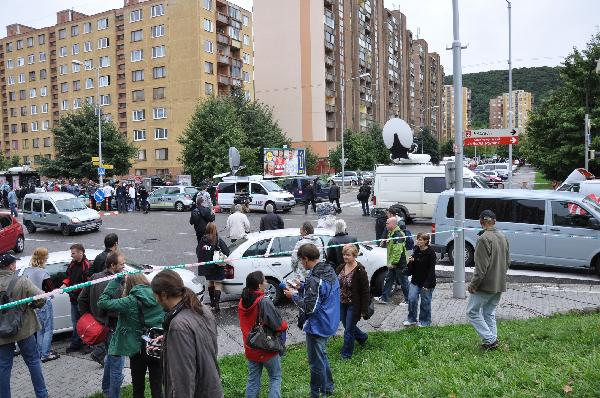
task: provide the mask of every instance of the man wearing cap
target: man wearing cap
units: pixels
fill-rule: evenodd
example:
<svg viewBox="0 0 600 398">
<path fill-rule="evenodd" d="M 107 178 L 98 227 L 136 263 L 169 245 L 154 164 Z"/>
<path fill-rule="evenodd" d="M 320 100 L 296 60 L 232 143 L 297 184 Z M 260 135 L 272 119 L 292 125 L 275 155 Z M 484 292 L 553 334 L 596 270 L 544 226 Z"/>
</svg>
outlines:
<svg viewBox="0 0 600 398">
<path fill-rule="evenodd" d="M 479 233 L 480 237 L 477 242 L 474 255 L 475 267 L 468 289 L 470 294 L 467 307 L 467 317 L 483 341 L 482 348 L 487 350 L 496 349 L 499 345 L 497 335 L 495 312 L 501 297 L 502 292 L 506 291 L 506 274 L 510 264 L 509 244 L 506 236 L 495 228 L 496 216 L 491 210 L 484 210 L 480 216 L 480 224 L 484 229 Z"/>
<path fill-rule="evenodd" d="M 15 335 L 0 337 L 0 397 L 11 397 L 10 385 L 11 369 L 12 369 L 15 343 L 19 346 L 21 355 L 29 370 L 35 393 L 36 398 L 46 398 L 48 394 L 43 375 L 41 362 L 36 341 L 36 333 L 41 327 L 33 308 L 42 308 L 47 300 L 41 299 L 20 307 L 24 312 L 21 325 Z M 15 272 L 17 258 L 9 254 L 3 254 L 0 258 L 0 292 L 7 292 L 12 281 L 15 280 L 10 296 L 11 302 L 43 293 L 26 277 L 18 277 Z"/>
</svg>

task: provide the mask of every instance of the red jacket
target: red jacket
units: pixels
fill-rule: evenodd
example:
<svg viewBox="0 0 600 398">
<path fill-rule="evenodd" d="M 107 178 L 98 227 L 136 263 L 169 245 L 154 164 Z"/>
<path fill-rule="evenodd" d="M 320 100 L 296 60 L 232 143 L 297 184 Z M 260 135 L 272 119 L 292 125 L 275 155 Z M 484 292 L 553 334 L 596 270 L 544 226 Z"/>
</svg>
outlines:
<svg viewBox="0 0 600 398">
<path fill-rule="evenodd" d="M 244 343 L 245 355 L 248 360 L 264 363 L 279 353 L 266 351 L 249 347 L 246 343 L 248 334 L 256 323 L 259 314 L 260 302 L 264 300 L 262 304 L 263 310 L 263 324 L 268 325 L 278 332 L 282 332 L 288 329 L 288 323 L 282 319 L 279 313 L 275 308 L 272 302 L 268 299 L 264 299 L 264 291 L 254 291 L 252 292 L 256 297 L 249 307 L 244 306 L 242 297 L 238 305 L 238 315 Z"/>
</svg>

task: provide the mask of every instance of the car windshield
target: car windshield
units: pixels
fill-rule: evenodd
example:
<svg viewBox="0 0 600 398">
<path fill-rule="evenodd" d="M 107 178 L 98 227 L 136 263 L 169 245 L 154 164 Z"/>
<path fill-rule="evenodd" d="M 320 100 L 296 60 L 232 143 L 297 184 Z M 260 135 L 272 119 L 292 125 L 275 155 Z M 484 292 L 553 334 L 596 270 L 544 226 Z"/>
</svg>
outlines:
<svg viewBox="0 0 600 398">
<path fill-rule="evenodd" d="M 479 176 L 474 176 L 473 179 L 474 180 L 480 185 L 478 186 L 475 184 L 471 184 L 473 185 L 472 188 L 479 188 L 483 187 L 483 188 L 487 187 L 487 183 L 484 179 Z"/>
<path fill-rule="evenodd" d="M 247 238 L 243 237 L 235 241 L 235 242 L 228 246 L 230 253 L 231 253 L 244 243 L 247 242 Z"/>
<path fill-rule="evenodd" d="M 274 191 L 283 191 L 283 190 L 279 185 L 272 181 L 263 181 L 262 184 L 264 188 L 271 192 Z"/>
<path fill-rule="evenodd" d="M 57 201 L 56 204 L 59 211 L 64 212 L 71 212 L 75 211 L 84 210 L 88 207 L 78 198 L 71 198 Z"/>
<path fill-rule="evenodd" d="M 600 204 L 596 201 L 590 197 L 588 196 L 583 199 L 583 203 L 584 203 L 593 209 L 595 212 L 600 213 Z"/>
</svg>

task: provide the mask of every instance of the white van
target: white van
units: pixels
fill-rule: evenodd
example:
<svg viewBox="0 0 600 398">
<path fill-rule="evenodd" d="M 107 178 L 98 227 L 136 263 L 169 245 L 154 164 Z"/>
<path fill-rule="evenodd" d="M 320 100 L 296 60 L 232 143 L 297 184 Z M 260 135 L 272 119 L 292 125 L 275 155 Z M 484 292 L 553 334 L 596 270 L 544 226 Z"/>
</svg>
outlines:
<svg viewBox="0 0 600 398">
<path fill-rule="evenodd" d="M 445 167 L 426 164 L 403 164 L 387 166 L 377 166 L 373 190 L 373 204 L 376 209 L 386 209 L 393 205 L 399 204 L 404 214 L 401 214 L 407 222 L 411 222 L 413 218 L 431 218 L 439 195 L 446 189 Z M 465 167 L 463 171 L 465 188 L 488 188 L 487 182 Z"/>
<path fill-rule="evenodd" d="M 508 163 L 491 163 L 487 164 L 483 164 L 483 169 L 486 171 L 496 171 L 501 178 L 505 180 L 508 178 L 509 171 L 509 167 Z"/>
<path fill-rule="evenodd" d="M 565 182 L 556 190 L 561 191 L 576 192 L 580 193 L 584 195 L 595 194 L 596 196 L 600 196 L 600 180 L 590 180 L 570 182 Z"/>
<path fill-rule="evenodd" d="M 530 190 L 514 189 L 492 190 L 465 189 L 465 257 L 467 266 L 473 265 L 474 250 L 480 229 L 479 216 L 483 210 L 489 209 L 495 213 L 497 218 L 496 227 L 506 235 L 508 239 L 512 263 L 572 267 L 593 268 L 600 273 L 600 205 L 590 197 L 577 193 L 546 190 Z M 451 261 L 453 256 L 454 202 L 454 189 L 442 193 L 438 200 L 432 224 L 433 233 L 431 244 L 435 251 L 448 254 Z"/>
<path fill-rule="evenodd" d="M 217 204 L 223 209 L 230 209 L 234 203 L 234 198 L 236 194 L 244 193 L 249 194 L 251 198 L 251 202 L 249 206 L 251 210 L 264 210 L 268 204 L 272 204 L 275 211 L 279 210 L 288 211 L 295 206 L 296 202 L 293 195 L 287 191 L 283 190 L 278 184 L 273 181 L 262 179 L 262 176 L 250 176 L 246 177 L 224 177 L 222 182 L 218 183 L 216 194 Z"/>
</svg>

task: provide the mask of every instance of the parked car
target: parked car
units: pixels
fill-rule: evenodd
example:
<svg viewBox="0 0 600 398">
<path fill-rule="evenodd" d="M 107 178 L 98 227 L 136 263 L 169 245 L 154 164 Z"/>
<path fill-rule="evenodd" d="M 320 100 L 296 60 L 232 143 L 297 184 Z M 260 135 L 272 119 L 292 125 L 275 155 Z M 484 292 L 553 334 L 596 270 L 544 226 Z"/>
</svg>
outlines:
<svg viewBox="0 0 600 398">
<path fill-rule="evenodd" d="M 494 188 L 498 188 L 500 184 L 503 184 L 503 180 L 498 174 L 496 171 L 490 171 L 482 170 L 484 171 L 479 171 L 477 174 L 483 178 L 487 183 L 489 187 Z"/>
<path fill-rule="evenodd" d="M 484 170 L 487 171 L 496 171 L 500 177 L 504 180 L 507 180 L 508 178 L 509 171 L 508 167 L 509 167 L 508 163 L 492 163 L 488 164 L 484 164 Z"/>
<path fill-rule="evenodd" d="M 152 210 L 155 209 L 170 209 L 182 212 L 191 208 L 193 203 L 192 198 L 199 191 L 195 187 L 176 185 L 177 186 L 159 187 L 150 193 L 148 197 L 149 208 Z"/>
<path fill-rule="evenodd" d="M 46 267 L 55 287 L 60 287 L 66 275 L 67 268 L 71 260 L 70 251 L 50 252 L 49 254 Z M 70 314 L 70 304 L 68 294 L 58 294 L 53 298 L 54 316 L 54 333 L 66 332 L 72 329 Z M 204 292 L 204 286 L 202 283 L 202 278 L 197 276 L 195 270 L 185 269 L 174 269 L 182 278 L 186 287 L 190 288 L 202 301 Z M 127 271 L 143 270 L 150 282 L 156 274 L 162 270 L 162 267 L 142 264 L 136 264 L 128 261 L 124 269 Z M 17 269 L 19 272 L 30 265 L 31 256 L 20 258 L 17 262 Z M 99 250 L 87 249 L 86 256 L 90 262 L 102 252 Z"/>
<path fill-rule="evenodd" d="M 365 181 L 370 184 L 372 184 L 374 179 L 374 175 L 372 172 L 368 171 L 360 171 L 359 174 L 359 184 L 363 184 L 363 181 Z"/>
<path fill-rule="evenodd" d="M 268 283 L 265 293 L 275 302 L 281 301 L 284 293 L 279 286 L 280 282 L 284 281 L 292 272 L 290 252 L 301 238 L 298 227 L 285 229 L 265 231 L 249 234 L 244 238 L 237 240 L 230 248 L 231 253 L 226 261 L 226 278 L 223 282 L 223 291 L 228 294 L 241 294 L 247 275 L 252 272 L 258 270 L 262 271 Z M 360 250 L 358 261 L 364 265 L 370 278 L 372 295 L 380 295 L 383 287 L 383 283 L 387 269 L 386 264 L 387 257 L 386 250 L 380 247 L 359 244 Z M 321 229 L 316 229 L 314 235 L 319 236 L 325 247 L 334 234 L 331 230 Z M 262 256 L 259 258 L 245 258 L 250 256 Z"/>
<path fill-rule="evenodd" d="M 345 171 L 344 174 L 344 184 L 347 185 L 355 185 L 355 186 L 359 184 L 359 176 L 358 172 L 354 171 Z M 341 172 L 336 174 L 332 177 L 330 177 L 328 181 L 332 181 L 331 180 L 335 181 L 337 185 L 341 185 L 342 183 L 342 174 Z"/>
<path fill-rule="evenodd" d="M 253 176 L 237 177 L 224 177 L 217 187 L 217 202 L 220 207 L 225 210 L 229 209 L 233 206 L 235 196 L 245 195 L 249 194 L 251 199 L 249 206 L 251 210 L 264 210 L 268 204 L 272 204 L 275 211 L 279 210 L 288 211 L 295 206 L 296 202 L 293 195 L 286 191 L 273 181 L 269 180 L 265 180 L 260 176 Z"/>
<path fill-rule="evenodd" d="M 319 202 L 328 200 L 329 190 L 329 186 L 323 181 L 317 178 L 311 177 L 290 177 L 277 180 L 277 183 L 285 190 L 292 194 L 297 202 L 302 202 L 304 197 L 304 189 L 310 182 L 316 181 L 316 201 Z"/>
<path fill-rule="evenodd" d="M 13 250 L 15 253 L 19 253 L 23 251 L 25 242 L 24 237 L 23 227 L 15 217 L 8 213 L 0 213 L 0 254 Z"/>
</svg>

